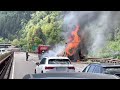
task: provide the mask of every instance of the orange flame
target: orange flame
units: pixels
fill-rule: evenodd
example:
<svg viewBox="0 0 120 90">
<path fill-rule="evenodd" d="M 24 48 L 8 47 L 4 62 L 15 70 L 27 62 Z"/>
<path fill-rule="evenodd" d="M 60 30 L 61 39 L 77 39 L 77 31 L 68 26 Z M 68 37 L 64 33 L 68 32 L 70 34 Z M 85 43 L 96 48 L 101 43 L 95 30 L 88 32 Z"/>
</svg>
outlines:
<svg viewBox="0 0 120 90">
<path fill-rule="evenodd" d="M 81 41 L 79 36 L 78 33 L 80 29 L 79 24 L 75 29 L 75 30 L 71 32 L 71 37 L 70 35 L 69 41 L 67 45 L 65 50 L 66 52 L 66 54 L 67 56 L 71 56 L 75 53 L 78 46 L 80 42 Z"/>
</svg>

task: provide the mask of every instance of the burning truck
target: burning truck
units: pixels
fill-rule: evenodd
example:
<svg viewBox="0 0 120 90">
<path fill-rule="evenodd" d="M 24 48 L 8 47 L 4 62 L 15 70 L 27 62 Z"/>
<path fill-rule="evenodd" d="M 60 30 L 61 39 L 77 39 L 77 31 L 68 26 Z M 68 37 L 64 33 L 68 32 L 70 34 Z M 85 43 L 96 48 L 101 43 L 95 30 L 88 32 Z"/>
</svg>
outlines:
<svg viewBox="0 0 120 90">
<path fill-rule="evenodd" d="M 50 45 L 39 45 L 38 48 L 38 53 L 37 51 L 38 55 L 39 60 L 40 60 L 42 55 L 50 50 L 51 46 L 50 48 Z"/>
<path fill-rule="evenodd" d="M 78 24 L 73 31 L 71 33 L 70 37 L 67 39 L 69 39 L 67 43 L 66 42 L 65 50 L 58 54 L 57 56 L 66 56 L 72 61 L 76 61 L 74 62 L 79 61 L 85 61 L 86 60 L 86 56 L 87 52 L 85 51 L 88 51 L 84 49 L 87 49 L 83 47 L 86 46 L 84 44 L 84 40 L 83 42 L 84 38 L 81 38 L 79 34 L 78 36 L 78 32 L 80 31 L 80 27 Z"/>
<path fill-rule="evenodd" d="M 86 56 L 87 52 L 85 51 L 87 51 L 85 45 L 86 47 L 85 42 L 87 42 L 83 40 L 85 40 L 84 37 L 85 36 L 87 35 L 79 35 L 79 31 L 81 34 L 80 30 L 80 26 L 78 24 L 73 31 L 72 30 L 71 34 L 68 39 L 68 42 L 66 42 L 65 46 L 66 44 L 64 51 L 62 51 L 58 54 L 56 55 L 59 56 L 63 56 L 67 57 L 72 61 L 76 61 L 74 62 L 79 61 L 85 61 L 86 60 Z M 51 46 L 49 45 L 39 45 L 38 48 L 38 54 L 39 60 L 41 58 L 43 54 L 50 51 L 51 50 L 52 50 Z"/>
</svg>

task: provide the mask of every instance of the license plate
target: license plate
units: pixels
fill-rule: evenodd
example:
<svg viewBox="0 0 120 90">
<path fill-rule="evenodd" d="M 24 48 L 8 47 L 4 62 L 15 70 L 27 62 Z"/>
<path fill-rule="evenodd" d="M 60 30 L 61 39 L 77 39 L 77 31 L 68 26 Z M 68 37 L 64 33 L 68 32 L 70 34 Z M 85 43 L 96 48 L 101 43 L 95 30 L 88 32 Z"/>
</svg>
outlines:
<svg viewBox="0 0 120 90">
<path fill-rule="evenodd" d="M 65 71 L 67 69 L 64 67 L 59 67 L 55 69 L 58 71 Z"/>
</svg>

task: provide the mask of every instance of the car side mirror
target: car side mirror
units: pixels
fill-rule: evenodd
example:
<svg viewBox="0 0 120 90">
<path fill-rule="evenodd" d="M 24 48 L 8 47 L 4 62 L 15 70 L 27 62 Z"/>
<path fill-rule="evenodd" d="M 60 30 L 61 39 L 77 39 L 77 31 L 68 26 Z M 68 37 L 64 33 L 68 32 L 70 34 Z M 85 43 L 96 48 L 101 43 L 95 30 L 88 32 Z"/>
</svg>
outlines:
<svg viewBox="0 0 120 90">
<path fill-rule="evenodd" d="M 35 64 L 39 66 L 41 64 L 38 62 Z"/>
</svg>

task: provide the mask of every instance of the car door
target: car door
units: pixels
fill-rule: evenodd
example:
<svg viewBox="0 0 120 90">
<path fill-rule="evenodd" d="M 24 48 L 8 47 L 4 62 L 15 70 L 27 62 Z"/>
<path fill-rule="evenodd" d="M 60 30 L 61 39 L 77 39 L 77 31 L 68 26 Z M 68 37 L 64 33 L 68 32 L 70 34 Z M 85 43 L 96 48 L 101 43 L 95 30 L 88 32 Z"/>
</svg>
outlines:
<svg viewBox="0 0 120 90">
<path fill-rule="evenodd" d="M 44 58 L 40 61 L 40 65 L 38 67 L 38 71 L 37 69 L 38 73 L 41 73 L 43 70 L 43 68 L 46 62 L 46 58 Z"/>
</svg>

